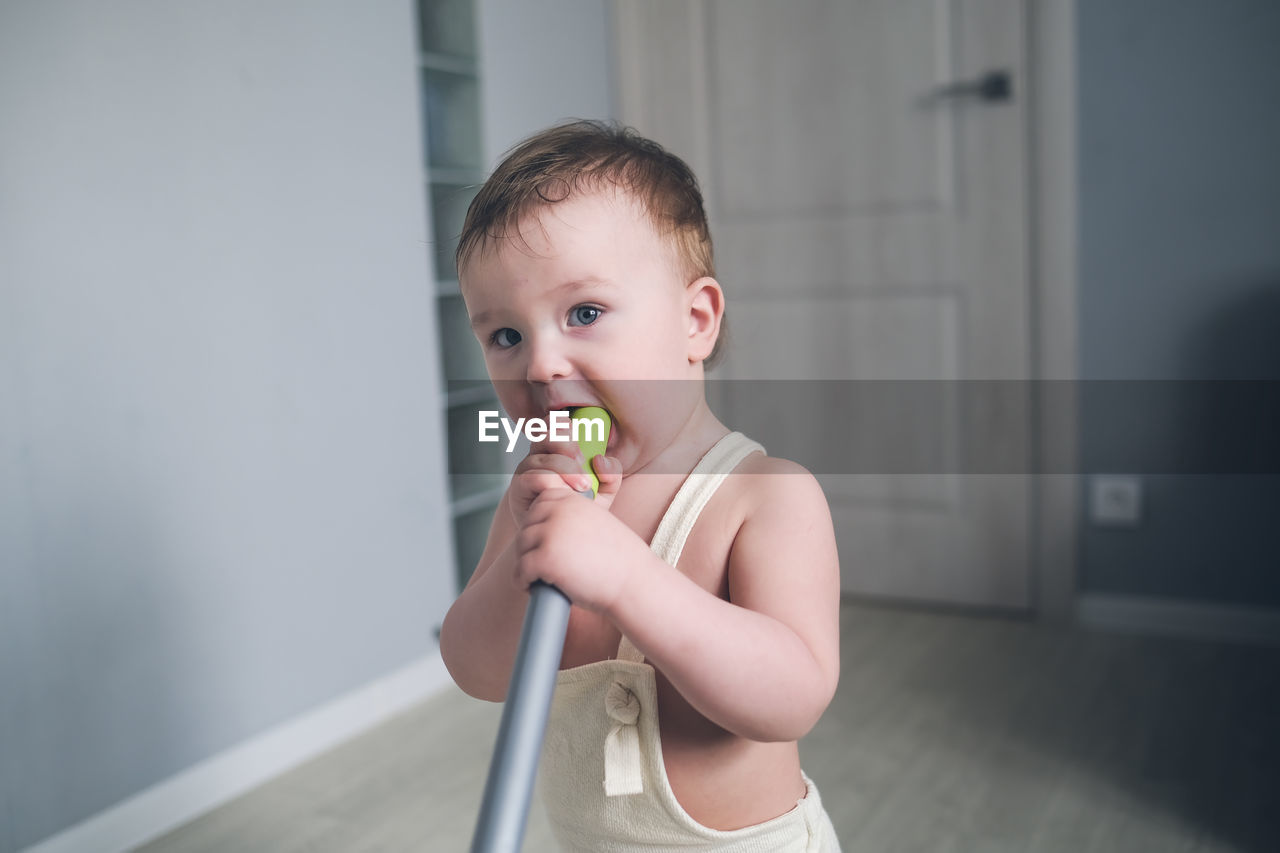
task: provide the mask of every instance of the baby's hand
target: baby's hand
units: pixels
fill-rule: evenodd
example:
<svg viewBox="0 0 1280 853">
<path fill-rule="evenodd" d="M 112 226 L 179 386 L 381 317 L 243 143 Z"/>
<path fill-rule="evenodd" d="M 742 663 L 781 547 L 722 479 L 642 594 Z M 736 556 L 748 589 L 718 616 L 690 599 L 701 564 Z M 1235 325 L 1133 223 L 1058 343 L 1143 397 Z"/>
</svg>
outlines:
<svg viewBox="0 0 1280 853">
<path fill-rule="evenodd" d="M 590 477 L 582 470 L 583 454 L 576 442 L 554 442 L 547 440 L 532 445 L 529 453 L 516 469 L 509 488 L 509 506 L 517 528 L 525 528 L 530 508 L 539 495 L 550 490 L 559 490 L 577 493 L 590 489 Z M 622 480 L 620 467 L 615 460 L 599 455 L 591 461 L 600 485 L 594 502 L 605 510 L 609 508 Z M 581 502 L 585 500 L 582 496 L 575 494 Z"/>
<path fill-rule="evenodd" d="M 517 585 L 523 590 L 538 579 L 558 587 L 575 605 L 606 614 L 619 602 L 629 572 L 643 560 L 654 556 L 639 536 L 597 501 L 589 501 L 567 489 L 547 489 L 536 497 L 526 517 L 526 523 L 515 537 Z M 604 495 L 604 480 L 601 476 L 601 494 Z"/>
</svg>

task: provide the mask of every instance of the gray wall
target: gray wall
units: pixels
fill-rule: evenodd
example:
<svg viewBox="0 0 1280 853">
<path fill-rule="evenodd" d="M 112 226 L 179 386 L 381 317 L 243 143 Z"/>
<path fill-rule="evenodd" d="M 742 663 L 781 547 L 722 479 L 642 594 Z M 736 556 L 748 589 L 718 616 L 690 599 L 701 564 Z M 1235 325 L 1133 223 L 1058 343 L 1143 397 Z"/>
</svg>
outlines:
<svg viewBox="0 0 1280 853">
<path fill-rule="evenodd" d="M 156 0 L 7 0 L 0 8 L 0 851 L 36 841 L 256 734 L 435 651 L 432 632 L 453 594 L 423 190 L 412 4 L 406 0 L 178 3 Z"/>
<path fill-rule="evenodd" d="M 1188 380 L 1258 378 L 1280 379 L 1280 68 L 1280 5 L 1270 0 L 1078 0 L 1080 301 L 1080 371 L 1085 379 Z M 1280 541 L 1274 522 L 1280 512 L 1280 478 L 1253 476 L 1147 476 L 1146 517 L 1138 529 L 1084 527 L 1081 584 L 1088 591 L 1280 607 Z M 1183 386 L 1171 385 L 1169 409 L 1154 406 L 1134 438 L 1145 444 L 1195 450 L 1214 440 L 1201 425 L 1177 414 Z M 1136 455 L 1123 445 L 1109 407 L 1087 403 L 1081 418 L 1081 453 L 1087 471 L 1099 460 Z"/>
<path fill-rule="evenodd" d="M 566 118 L 610 118 L 616 116 L 612 76 L 612 38 L 609 0 L 539 0 L 536 4 L 519 0 L 478 0 L 478 28 L 483 65 L 482 90 L 486 155 L 491 167 L 496 165 L 503 153 L 528 135 Z"/>
</svg>

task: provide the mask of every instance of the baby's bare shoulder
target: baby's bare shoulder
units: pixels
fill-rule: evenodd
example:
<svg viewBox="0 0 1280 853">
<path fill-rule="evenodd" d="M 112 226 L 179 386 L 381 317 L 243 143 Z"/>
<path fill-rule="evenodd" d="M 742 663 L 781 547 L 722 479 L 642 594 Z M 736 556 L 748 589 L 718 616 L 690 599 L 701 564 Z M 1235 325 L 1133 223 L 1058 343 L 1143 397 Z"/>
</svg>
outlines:
<svg viewBox="0 0 1280 853">
<path fill-rule="evenodd" d="M 807 468 L 791 460 L 754 453 L 745 458 L 735 470 L 738 499 L 746 517 L 768 515 L 771 510 L 787 509 L 809 511 L 819 504 L 826 511 L 826 499 L 819 482 Z"/>
<path fill-rule="evenodd" d="M 747 455 L 737 467 L 734 473 L 747 474 L 778 474 L 801 475 L 810 478 L 814 477 L 805 467 L 785 458 L 770 456 L 757 452 Z"/>
</svg>

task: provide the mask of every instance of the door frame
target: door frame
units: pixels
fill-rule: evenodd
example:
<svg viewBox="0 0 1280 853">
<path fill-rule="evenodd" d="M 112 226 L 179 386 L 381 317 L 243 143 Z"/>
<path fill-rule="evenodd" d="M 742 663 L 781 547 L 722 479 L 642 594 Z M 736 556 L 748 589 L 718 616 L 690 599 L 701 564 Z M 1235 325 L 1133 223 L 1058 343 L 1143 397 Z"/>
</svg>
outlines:
<svg viewBox="0 0 1280 853">
<path fill-rule="evenodd" d="M 1032 546 L 1032 603 L 1039 622 L 1067 627 L 1076 625 L 1080 501 L 1076 392 L 1078 344 L 1077 327 L 1077 171 L 1076 0 L 1027 0 L 1027 89 L 1030 93 L 1029 128 L 1029 192 L 1031 280 L 1031 326 L 1032 370 L 1038 391 L 1034 398 L 1034 465 L 1040 473 L 1033 477 Z M 1052 382 L 1054 394 L 1040 393 Z"/>
</svg>

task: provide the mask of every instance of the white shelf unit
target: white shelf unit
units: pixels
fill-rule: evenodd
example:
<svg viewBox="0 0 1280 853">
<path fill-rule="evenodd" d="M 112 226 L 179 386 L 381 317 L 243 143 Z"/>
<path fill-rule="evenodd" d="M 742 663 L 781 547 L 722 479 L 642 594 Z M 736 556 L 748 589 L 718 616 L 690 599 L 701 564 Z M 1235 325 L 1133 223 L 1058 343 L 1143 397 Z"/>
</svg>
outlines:
<svg viewBox="0 0 1280 853">
<path fill-rule="evenodd" d="M 418 67 L 424 126 L 424 182 L 431 215 L 431 265 L 440 342 L 443 386 L 440 403 L 447 432 L 451 510 L 456 558 L 455 574 L 459 591 L 466 583 L 482 551 L 494 510 L 503 495 L 510 465 L 499 445 L 477 442 L 475 412 L 481 408 L 499 408 L 484 368 L 482 353 L 469 328 L 453 258 L 466 209 L 485 178 L 480 120 L 479 75 L 473 0 L 418 0 L 419 36 Z"/>
</svg>

